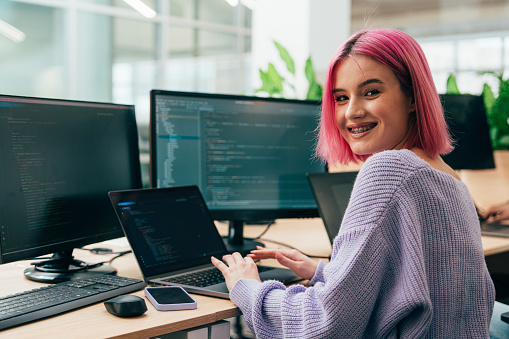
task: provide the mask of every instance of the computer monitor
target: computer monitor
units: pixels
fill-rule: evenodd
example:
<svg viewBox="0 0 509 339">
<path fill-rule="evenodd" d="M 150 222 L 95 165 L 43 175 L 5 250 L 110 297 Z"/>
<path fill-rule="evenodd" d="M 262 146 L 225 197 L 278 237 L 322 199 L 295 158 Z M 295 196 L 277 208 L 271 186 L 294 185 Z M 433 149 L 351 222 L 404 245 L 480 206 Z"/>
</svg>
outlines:
<svg viewBox="0 0 509 339">
<path fill-rule="evenodd" d="M 6 263 L 54 253 L 52 260 L 41 262 L 24 271 L 28 279 L 44 282 L 58 282 L 90 274 L 117 273 L 113 267 L 106 265 L 95 267 L 73 259 L 72 250 L 86 245 L 124 236 L 108 197 L 108 191 L 141 187 L 141 180 L 137 128 L 133 106 L 75 101 L 0 95 L 0 226 L 1 230 L 0 263 Z"/>
<path fill-rule="evenodd" d="M 472 170 L 488 169 L 495 168 L 493 153 L 483 97 L 476 95 L 446 94 L 442 94 L 441 98 L 447 123 L 455 143 L 455 148 L 450 154 L 443 156 L 444 161 L 454 169 L 459 170 L 467 169 Z"/>
<path fill-rule="evenodd" d="M 152 90 L 151 95 L 150 139 L 151 187 L 164 187 L 198 185 L 214 219 L 229 221 L 229 234 L 225 242 L 229 251 L 238 251 L 246 253 L 258 244 L 243 238 L 244 223 L 281 218 L 295 218 L 318 217 L 317 207 L 306 176 L 307 172 L 326 172 L 326 166 L 314 158 L 315 133 L 320 111 L 320 102 L 244 96 Z"/>
</svg>

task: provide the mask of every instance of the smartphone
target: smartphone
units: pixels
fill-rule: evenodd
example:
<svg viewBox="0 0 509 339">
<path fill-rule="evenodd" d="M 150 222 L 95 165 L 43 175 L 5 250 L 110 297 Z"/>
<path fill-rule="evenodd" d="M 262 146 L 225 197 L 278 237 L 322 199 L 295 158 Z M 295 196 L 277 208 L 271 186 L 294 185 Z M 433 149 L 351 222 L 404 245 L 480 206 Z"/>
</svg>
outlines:
<svg viewBox="0 0 509 339">
<path fill-rule="evenodd" d="M 145 287 L 145 295 L 157 310 L 163 311 L 178 310 L 182 310 L 197 309 L 197 303 L 182 287 L 176 286 L 165 286 L 163 287 Z"/>
</svg>

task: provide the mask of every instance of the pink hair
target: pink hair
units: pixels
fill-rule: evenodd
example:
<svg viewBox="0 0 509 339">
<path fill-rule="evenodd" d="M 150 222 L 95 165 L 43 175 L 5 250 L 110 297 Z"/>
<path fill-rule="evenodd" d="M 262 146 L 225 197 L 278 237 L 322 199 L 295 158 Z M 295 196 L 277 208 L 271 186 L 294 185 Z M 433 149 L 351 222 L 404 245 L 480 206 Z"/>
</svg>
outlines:
<svg viewBox="0 0 509 339">
<path fill-rule="evenodd" d="M 332 91 L 334 84 L 336 67 L 349 56 L 358 55 L 366 55 L 389 67 L 395 74 L 399 80 L 403 91 L 409 93 L 414 99 L 416 110 L 416 119 L 405 148 L 420 147 L 431 157 L 451 152 L 453 148 L 451 139 L 444 116 L 442 104 L 434 84 L 430 70 L 424 54 L 418 43 L 412 37 L 405 33 L 394 29 L 376 29 L 374 30 L 363 30 L 353 35 L 337 50 L 330 63 L 324 86 L 322 106 L 322 112 L 320 120 L 316 155 L 331 164 L 339 163 L 344 164 L 366 160 L 369 155 L 360 155 L 354 154 L 349 145 L 341 135 L 338 129 L 335 118 L 335 103 Z"/>
</svg>

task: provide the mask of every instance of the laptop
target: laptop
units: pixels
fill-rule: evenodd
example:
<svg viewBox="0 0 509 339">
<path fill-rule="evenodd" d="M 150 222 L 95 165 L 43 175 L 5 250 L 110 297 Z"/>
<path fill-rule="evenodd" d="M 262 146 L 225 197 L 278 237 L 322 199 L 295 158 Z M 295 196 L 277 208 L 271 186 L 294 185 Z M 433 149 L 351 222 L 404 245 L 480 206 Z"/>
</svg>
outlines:
<svg viewBox="0 0 509 339">
<path fill-rule="evenodd" d="M 317 204 L 319 214 L 323 221 L 329 239 L 332 244 L 339 231 L 345 211 L 346 211 L 355 180 L 358 172 L 339 172 L 327 173 L 307 173 L 307 177 Z"/>
<path fill-rule="evenodd" d="M 146 283 L 150 285 L 160 285 L 181 286 L 188 292 L 229 299 L 229 293 L 221 273 L 211 262 L 211 256 L 221 259 L 228 251 L 216 227 L 198 186 L 185 186 L 183 187 L 139 189 L 109 192 L 109 196 L 127 239 L 131 247 Z M 289 269 L 259 266 L 260 278 L 264 280 L 278 280 L 288 284 L 302 279 Z M 201 276 L 210 270 L 221 282 L 189 281 L 189 277 Z"/>
</svg>

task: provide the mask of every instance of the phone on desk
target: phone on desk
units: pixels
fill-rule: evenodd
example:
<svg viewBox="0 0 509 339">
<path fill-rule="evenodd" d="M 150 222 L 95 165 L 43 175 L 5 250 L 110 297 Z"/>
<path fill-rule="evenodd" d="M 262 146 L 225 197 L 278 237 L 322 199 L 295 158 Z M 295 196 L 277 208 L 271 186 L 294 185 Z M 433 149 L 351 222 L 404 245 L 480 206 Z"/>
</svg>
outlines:
<svg viewBox="0 0 509 339">
<path fill-rule="evenodd" d="M 165 286 L 163 287 L 145 287 L 145 295 L 157 310 L 161 311 L 180 310 L 197 309 L 197 303 L 182 287 L 176 286 Z"/>
</svg>

